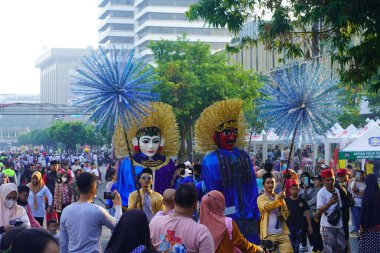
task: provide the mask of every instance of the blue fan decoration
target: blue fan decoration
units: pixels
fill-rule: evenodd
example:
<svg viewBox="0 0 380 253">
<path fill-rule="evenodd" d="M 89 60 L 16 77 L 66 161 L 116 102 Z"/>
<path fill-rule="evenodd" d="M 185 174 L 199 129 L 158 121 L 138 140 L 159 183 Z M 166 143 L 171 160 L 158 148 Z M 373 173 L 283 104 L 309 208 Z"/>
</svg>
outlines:
<svg viewBox="0 0 380 253">
<path fill-rule="evenodd" d="M 262 89 L 263 98 L 258 100 L 258 104 L 259 118 L 264 119 L 267 123 L 266 127 L 273 128 L 278 135 L 299 143 L 315 143 L 321 138 L 336 121 L 341 111 L 342 101 L 339 92 L 339 79 L 332 77 L 331 72 L 326 70 L 319 62 L 311 61 L 302 63 L 296 63 L 281 69 L 271 72 L 271 79 L 275 82 L 267 82 Z"/>
<path fill-rule="evenodd" d="M 158 95 L 152 92 L 152 88 L 157 82 L 152 79 L 153 70 L 142 61 L 134 58 L 134 49 L 130 50 L 112 48 L 108 50 L 101 47 L 97 50 L 93 50 L 90 55 L 82 58 L 83 68 L 76 68 L 73 78 L 73 94 L 76 98 L 74 101 L 74 105 L 81 107 L 85 113 L 91 113 L 89 121 L 95 123 L 97 131 L 105 126 L 109 132 L 113 132 L 119 121 L 124 129 L 128 129 L 132 122 L 138 124 L 141 116 L 145 116 L 149 107 L 149 102 L 157 99 Z"/>
</svg>

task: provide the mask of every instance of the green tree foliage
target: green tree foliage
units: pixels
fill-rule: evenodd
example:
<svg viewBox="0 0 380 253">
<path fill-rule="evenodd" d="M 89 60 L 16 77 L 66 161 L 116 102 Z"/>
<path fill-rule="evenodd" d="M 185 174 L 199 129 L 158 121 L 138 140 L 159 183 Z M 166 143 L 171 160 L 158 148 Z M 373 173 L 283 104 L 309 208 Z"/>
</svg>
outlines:
<svg viewBox="0 0 380 253">
<path fill-rule="evenodd" d="M 217 101 L 230 98 L 240 98 L 248 102 L 252 102 L 258 95 L 258 88 L 260 84 L 258 76 L 248 71 L 244 71 L 240 65 L 228 65 L 225 54 L 211 54 L 210 46 L 202 42 L 190 43 L 184 35 L 175 41 L 168 41 L 164 40 L 151 43 L 149 47 L 152 49 L 157 65 L 155 69 L 159 83 L 156 87 L 156 91 L 160 94 L 160 100 L 173 106 L 180 127 L 181 141 L 181 147 L 179 157 L 180 160 L 184 158 L 186 142 L 187 140 L 187 147 L 192 147 L 191 142 L 192 127 L 195 121 L 206 107 Z M 189 151 L 191 157 L 191 148 Z"/>
<path fill-rule="evenodd" d="M 344 108 L 342 114 L 339 116 L 338 121 L 342 127 L 342 128 L 346 128 L 351 124 L 352 124 L 357 127 L 361 127 L 365 125 L 365 118 L 363 118 L 360 114 L 360 110 L 359 106 L 355 107 L 351 106 L 352 107 L 348 106 Z"/>
<path fill-rule="evenodd" d="M 258 21 L 265 11 L 269 12 L 273 15 L 270 21 L 261 22 L 258 39 L 262 41 L 268 49 L 277 51 L 291 58 L 303 56 L 307 58 L 316 56 L 323 45 L 326 52 L 333 52 L 333 60 L 344 66 L 339 73 L 342 81 L 351 85 L 360 87 L 366 84 L 371 92 L 377 92 L 380 88 L 380 40 L 379 36 L 380 26 L 380 5 L 378 0 L 334 0 L 330 1 L 304 0 L 290 0 L 286 1 L 278 0 L 199 0 L 191 6 L 187 13 L 187 17 L 191 20 L 203 19 L 208 24 L 214 27 L 225 27 L 234 34 L 238 34 L 243 26 L 252 16 Z M 242 39 L 242 44 L 257 43 L 256 39 L 246 37 Z"/>
<path fill-rule="evenodd" d="M 18 136 L 18 141 L 21 145 L 22 144 L 41 145 L 48 146 L 52 144 L 52 140 L 50 136 L 48 131 L 46 129 L 44 130 L 37 129 L 32 131 L 27 134 L 22 135 Z"/>
<path fill-rule="evenodd" d="M 363 99 L 363 93 L 360 88 L 356 87 L 352 87 L 346 86 L 345 88 L 344 86 L 344 91 L 342 92 L 342 96 L 344 96 L 344 105 L 341 112 L 339 117 L 338 118 L 338 123 L 344 128 L 348 127 L 351 123 L 357 127 L 361 127 L 366 124 L 365 123 L 365 119 L 360 115 L 360 106 L 361 102 Z"/>
<path fill-rule="evenodd" d="M 86 125 L 81 122 L 69 122 L 57 121 L 48 128 L 43 130 L 34 130 L 25 135 L 21 135 L 18 137 L 18 141 L 20 144 L 35 145 L 43 145 L 46 147 L 51 147 L 60 143 L 64 145 L 67 151 L 75 151 L 77 144 L 82 145 L 87 144 L 93 146 L 101 145 L 109 143 L 111 137 L 104 132 L 96 132 L 94 126 L 90 125 Z"/>
<path fill-rule="evenodd" d="M 380 96 L 378 94 L 368 93 L 366 95 L 366 100 L 368 101 L 368 105 L 371 112 L 372 113 L 376 116 L 379 117 L 380 115 Z"/>
</svg>

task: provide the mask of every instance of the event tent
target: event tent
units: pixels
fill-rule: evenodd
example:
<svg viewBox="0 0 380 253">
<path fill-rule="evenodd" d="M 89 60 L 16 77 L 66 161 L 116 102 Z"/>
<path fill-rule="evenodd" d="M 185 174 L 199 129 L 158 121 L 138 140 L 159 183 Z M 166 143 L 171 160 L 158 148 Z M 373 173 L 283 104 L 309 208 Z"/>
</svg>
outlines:
<svg viewBox="0 0 380 253">
<path fill-rule="evenodd" d="M 380 159 L 380 127 L 376 124 L 369 128 L 359 137 L 353 142 L 341 151 L 339 153 L 339 159 L 347 159 L 351 160 L 360 159 Z"/>
</svg>

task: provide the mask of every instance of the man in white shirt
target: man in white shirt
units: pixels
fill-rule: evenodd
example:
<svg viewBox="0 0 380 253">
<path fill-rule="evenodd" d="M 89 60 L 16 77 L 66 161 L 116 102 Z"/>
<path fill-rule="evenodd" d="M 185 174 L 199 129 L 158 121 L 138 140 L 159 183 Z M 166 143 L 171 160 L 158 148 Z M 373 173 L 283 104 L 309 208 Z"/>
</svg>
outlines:
<svg viewBox="0 0 380 253">
<path fill-rule="evenodd" d="M 84 167 L 83 168 L 84 172 L 91 172 L 90 162 L 89 161 L 85 161 Z"/>
<path fill-rule="evenodd" d="M 342 205 L 340 195 L 338 189 L 334 188 L 335 179 L 334 175 L 331 169 L 326 169 L 322 171 L 321 175 L 323 179 L 324 187 L 318 192 L 317 197 L 317 213 L 315 214 L 316 218 L 320 218 L 321 229 L 321 233 L 324 245 L 323 252 L 328 253 L 345 253 L 345 237 L 343 227 L 342 216 L 336 224 L 332 224 L 328 221 L 328 217 L 338 208 L 341 213 L 341 207 Z"/>
<path fill-rule="evenodd" d="M 85 160 L 84 156 L 82 154 L 79 156 L 79 160 L 80 164 L 83 164 Z"/>
<path fill-rule="evenodd" d="M 75 159 L 74 163 L 71 167 L 71 170 L 75 173 L 76 170 L 81 169 L 81 166 L 79 164 L 79 160 L 77 159 Z"/>
<path fill-rule="evenodd" d="M 94 163 L 96 164 L 97 167 L 98 165 L 98 155 L 95 153 L 94 153 L 92 158 Z"/>
<path fill-rule="evenodd" d="M 93 162 L 91 162 L 91 166 L 89 171 L 88 172 L 92 174 L 98 179 L 99 177 L 99 173 L 95 163 Z"/>
</svg>

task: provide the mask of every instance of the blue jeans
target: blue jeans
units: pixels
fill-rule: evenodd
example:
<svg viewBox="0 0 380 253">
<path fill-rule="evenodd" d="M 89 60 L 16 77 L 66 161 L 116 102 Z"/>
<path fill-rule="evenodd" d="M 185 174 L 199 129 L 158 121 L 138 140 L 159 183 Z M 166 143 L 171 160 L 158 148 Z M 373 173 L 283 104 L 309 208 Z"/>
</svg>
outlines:
<svg viewBox="0 0 380 253">
<path fill-rule="evenodd" d="M 289 236 L 291 244 L 293 248 L 294 253 L 299 253 L 299 248 L 301 239 L 302 229 L 303 228 L 295 228 L 289 227 L 290 234 Z"/>
<path fill-rule="evenodd" d="M 351 215 L 352 213 L 351 220 L 354 227 L 355 231 L 359 231 L 360 227 L 361 210 L 361 207 L 356 206 L 352 206 L 351 209 Z"/>
</svg>

